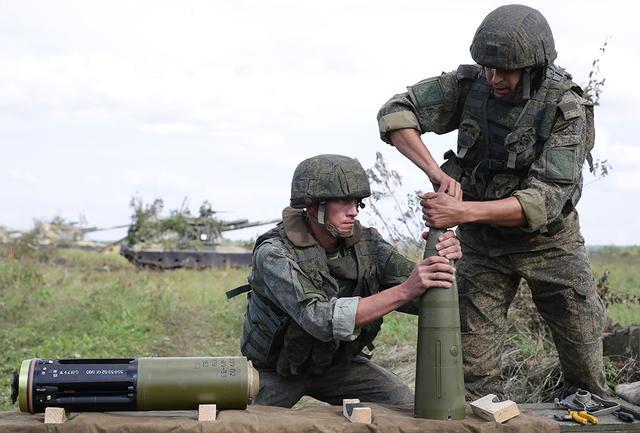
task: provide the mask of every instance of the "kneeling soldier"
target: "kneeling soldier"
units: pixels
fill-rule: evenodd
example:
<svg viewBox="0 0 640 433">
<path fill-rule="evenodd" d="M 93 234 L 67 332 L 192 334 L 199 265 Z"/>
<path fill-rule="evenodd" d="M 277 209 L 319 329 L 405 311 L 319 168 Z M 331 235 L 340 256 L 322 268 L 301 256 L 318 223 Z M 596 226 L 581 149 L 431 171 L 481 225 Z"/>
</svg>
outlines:
<svg viewBox="0 0 640 433">
<path fill-rule="evenodd" d="M 413 393 L 399 377 L 370 361 L 362 352 L 365 347 L 370 349 L 386 314 L 395 310 L 417 315 L 418 298 L 431 287 L 451 287 L 454 271 L 447 261 L 461 257 L 460 245 L 451 231 L 443 235 L 438 245 L 440 256 L 413 263 L 388 244 L 375 229 L 362 226 L 356 219 L 363 198 L 371 195 L 368 179 L 362 167 L 356 160 L 341 155 L 320 155 L 305 160 L 296 167 L 292 182 L 290 206 L 283 210 L 283 222 L 258 238 L 255 245 L 249 282 L 245 289 L 250 291 L 241 344 L 242 353 L 250 359 L 260 372 L 261 389 L 256 404 L 292 407 L 304 394 L 334 405 L 341 405 L 343 398 L 358 398 L 362 401 L 393 404 L 413 404 Z"/>
</svg>

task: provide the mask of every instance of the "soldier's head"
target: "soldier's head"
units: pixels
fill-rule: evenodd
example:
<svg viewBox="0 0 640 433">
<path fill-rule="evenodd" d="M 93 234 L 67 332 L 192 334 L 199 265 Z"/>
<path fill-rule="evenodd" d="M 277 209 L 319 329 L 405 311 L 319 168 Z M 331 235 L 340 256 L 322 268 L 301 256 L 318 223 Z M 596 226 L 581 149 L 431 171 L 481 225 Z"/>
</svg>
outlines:
<svg viewBox="0 0 640 433">
<path fill-rule="evenodd" d="M 486 80 L 492 88 L 494 96 L 499 99 L 512 97 L 520 83 L 523 74 L 521 69 L 511 70 L 491 68 L 486 66 L 483 67 Z"/>
<path fill-rule="evenodd" d="M 547 21 L 539 11 L 530 7 L 522 5 L 505 5 L 498 8 L 488 14 L 478 28 L 473 39 L 470 49 L 471 55 L 475 62 L 484 67 L 487 80 L 492 87 L 496 97 L 506 97 L 512 93 L 521 81 L 524 98 L 529 98 L 532 76 L 541 76 L 544 69 L 557 58 L 553 35 Z"/>
<path fill-rule="evenodd" d="M 312 157 L 302 161 L 297 167 L 292 178 L 290 205 L 294 208 L 306 208 L 308 216 L 312 223 L 321 225 L 332 235 L 337 238 L 348 237 L 352 235 L 356 217 L 360 208 L 364 206 L 362 199 L 371 195 L 369 183 L 366 173 L 357 160 L 341 155 L 326 154 Z"/>
</svg>

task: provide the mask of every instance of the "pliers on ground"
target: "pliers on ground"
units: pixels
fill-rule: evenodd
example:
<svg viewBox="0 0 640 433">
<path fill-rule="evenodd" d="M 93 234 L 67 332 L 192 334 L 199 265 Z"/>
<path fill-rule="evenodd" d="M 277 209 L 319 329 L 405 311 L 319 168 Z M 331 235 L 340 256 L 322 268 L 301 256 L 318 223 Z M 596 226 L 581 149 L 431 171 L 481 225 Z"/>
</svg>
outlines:
<svg viewBox="0 0 640 433">
<path fill-rule="evenodd" d="M 598 424 L 598 418 L 594 416 L 589 414 L 585 411 L 573 411 L 569 410 L 567 415 L 554 415 L 554 419 L 561 421 L 573 421 L 582 425 L 585 425 L 589 423 L 594 424 Z"/>
<path fill-rule="evenodd" d="M 586 419 L 587 422 L 593 424 L 598 424 L 598 418 L 592 415 L 585 411 L 579 411 L 578 413 L 577 411 L 577 416 L 581 418 Z M 575 411 L 570 411 L 569 413 L 573 418 L 575 415 Z"/>
</svg>

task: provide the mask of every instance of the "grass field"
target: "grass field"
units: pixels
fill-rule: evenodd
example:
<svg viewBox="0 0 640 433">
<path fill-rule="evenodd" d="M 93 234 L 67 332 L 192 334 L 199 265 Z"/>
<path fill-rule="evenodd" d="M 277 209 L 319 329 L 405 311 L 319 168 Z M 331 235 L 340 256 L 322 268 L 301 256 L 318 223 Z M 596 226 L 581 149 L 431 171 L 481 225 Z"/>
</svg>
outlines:
<svg viewBox="0 0 640 433">
<path fill-rule="evenodd" d="M 246 282 L 248 269 L 226 269 L 195 271 L 183 270 L 164 272 L 137 269 L 116 254 L 102 254 L 77 250 L 51 250 L 23 258 L 8 258 L 6 250 L 0 249 L 0 369 L 0 410 L 10 409 L 9 391 L 11 372 L 25 359 L 36 357 L 120 357 L 151 356 L 226 355 L 239 354 L 239 340 L 246 301 L 243 295 L 227 301 L 224 292 Z M 383 331 L 376 341 L 378 362 L 394 370 L 409 382 L 412 375 L 414 351 L 417 318 L 394 313 L 385 319 Z M 624 293 L 640 295 L 640 255 L 605 254 L 592 256 L 593 269 L 597 276 L 608 270 L 610 286 Z M 623 324 L 639 323 L 640 314 L 639 305 L 610 308 L 610 315 Z"/>
<path fill-rule="evenodd" d="M 640 296 L 640 255 L 637 248 L 608 249 L 598 250 L 591 254 L 590 258 L 594 275 L 599 279 L 606 272 L 608 276 L 609 286 L 621 294 Z M 640 303 L 627 303 L 625 304 L 616 304 L 609 307 L 609 315 L 622 325 L 640 324 Z"/>
</svg>

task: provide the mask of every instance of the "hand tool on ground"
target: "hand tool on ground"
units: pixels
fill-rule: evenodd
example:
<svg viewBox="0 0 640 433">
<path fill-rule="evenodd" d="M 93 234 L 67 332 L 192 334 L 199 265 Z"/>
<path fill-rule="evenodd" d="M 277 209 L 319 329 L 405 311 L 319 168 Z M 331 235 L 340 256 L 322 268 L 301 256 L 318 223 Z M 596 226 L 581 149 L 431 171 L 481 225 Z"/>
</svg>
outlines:
<svg viewBox="0 0 640 433">
<path fill-rule="evenodd" d="M 580 415 L 579 415 L 578 411 L 569 411 L 569 417 L 574 421 L 580 424 L 584 425 L 588 424 L 588 420 Z"/>
<path fill-rule="evenodd" d="M 568 396 L 561 401 L 556 398 L 555 401 L 555 407 L 560 408 L 577 411 L 585 411 L 594 416 L 600 416 L 608 414 L 620 409 L 620 404 L 614 401 L 604 399 L 596 395 L 584 390 L 578 389 L 575 393 Z"/>
<path fill-rule="evenodd" d="M 585 411 L 579 411 L 578 414 L 581 417 L 586 419 L 589 423 L 594 424 L 598 424 L 598 418 L 592 415 Z"/>
<path fill-rule="evenodd" d="M 622 421 L 630 423 L 634 421 L 635 417 L 631 414 L 623 411 L 616 411 L 612 414 Z"/>
</svg>

